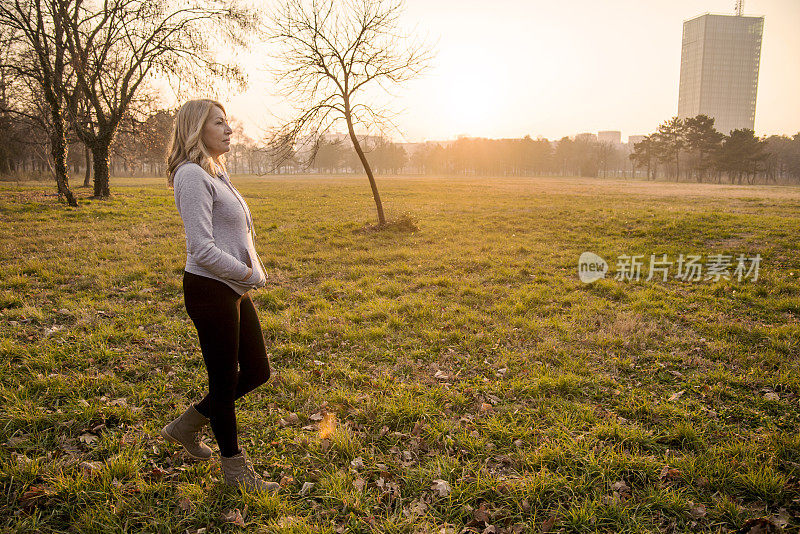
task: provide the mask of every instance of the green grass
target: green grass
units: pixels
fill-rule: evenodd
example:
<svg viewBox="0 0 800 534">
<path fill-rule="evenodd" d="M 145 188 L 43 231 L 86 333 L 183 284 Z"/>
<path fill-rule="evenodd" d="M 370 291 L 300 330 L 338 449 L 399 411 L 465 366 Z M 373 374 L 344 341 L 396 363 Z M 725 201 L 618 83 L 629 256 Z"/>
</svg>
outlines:
<svg viewBox="0 0 800 534">
<path fill-rule="evenodd" d="M 800 254 L 800 188 L 677 184 L 581 179 L 380 178 L 388 217 L 402 221 L 387 231 L 370 231 L 375 211 L 365 177 L 236 177 L 235 181 L 254 211 L 258 249 L 269 272 L 269 286 L 254 293 L 275 374 L 271 381 L 237 403 L 241 443 L 261 473 L 285 485 L 276 497 L 226 490 L 217 461 L 196 463 L 158 437 L 161 427 L 206 392 L 206 376 L 194 328 L 184 309 L 181 282 L 185 252 L 182 225 L 164 179 L 115 179 L 110 201 L 89 201 L 83 189 L 78 210 L 57 204 L 48 185 L 2 185 L 0 197 L 0 530 L 24 532 L 214 532 L 243 530 L 221 515 L 239 508 L 249 532 L 439 532 L 442 528 L 483 530 L 490 523 L 500 532 L 536 532 L 554 517 L 556 532 L 735 532 L 749 519 L 800 514 Z M 596 252 L 613 266 L 621 254 L 762 254 L 759 281 L 625 282 L 608 279 L 584 286 L 577 278 L 577 259 L 583 251 Z M 322 409 L 335 413 L 339 425 L 329 440 L 321 440 L 311 416 Z M 437 478 L 449 482 L 451 494 L 439 497 L 430 487 Z M 279 424 L 293 411 L 300 423 Z"/>
</svg>

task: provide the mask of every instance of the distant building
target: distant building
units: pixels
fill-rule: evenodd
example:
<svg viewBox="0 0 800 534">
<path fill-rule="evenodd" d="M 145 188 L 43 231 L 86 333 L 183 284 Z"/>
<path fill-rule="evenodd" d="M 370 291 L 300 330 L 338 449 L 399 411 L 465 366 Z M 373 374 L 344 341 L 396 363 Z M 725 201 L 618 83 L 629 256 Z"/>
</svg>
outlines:
<svg viewBox="0 0 800 534">
<path fill-rule="evenodd" d="M 607 143 L 611 144 L 616 145 L 621 143 L 621 131 L 601 131 L 597 133 L 597 138 L 600 143 Z"/>
<path fill-rule="evenodd" d="M 678 110 L 678 118 L 684 118 L 704 114 L 715 118 L 715 129 L 727 135 L 733 129 L 754 128 L 756 98 L 764 17 L 733 16 L 706 14 L 684 22 L 683 32 Z"/>
<path fill-rule="evenodd" d="M 647 136 L 643 135 L 630 135 L 628 138 L 628 145 L 632 147 L 633 147 L 633 145 L 642 141 Z"/>
<path fill-rule="evenodd" d="M 597 140 L 597 135 L 593 133 L 579 133 L 581 134 L 576 134 L 574 140 L 577 141 L 592 142 L 596 142 Z"/>
</svg>

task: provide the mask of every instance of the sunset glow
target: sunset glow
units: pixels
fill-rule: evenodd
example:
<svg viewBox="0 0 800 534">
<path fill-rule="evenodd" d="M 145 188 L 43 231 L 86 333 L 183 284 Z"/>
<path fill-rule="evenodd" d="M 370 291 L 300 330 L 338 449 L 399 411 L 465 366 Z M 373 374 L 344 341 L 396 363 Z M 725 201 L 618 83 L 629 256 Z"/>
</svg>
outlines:
<svg viewBox="0 0 800 534">
<path fill-rule="evenodd" d="M 542 136 L 552 139 L 585 131 L 622 130 L 623 137 L 652 131 L 661 121 L 677 113 L 682 22 L 705 12 L 734 13 L 732 0 L 678 0 L 669 3 L 577 0 L 565 3 L 500 0 L 492 3 L 472 2 L 407 0 L 405 26 L 435 44 L 437 54 L 431 67 L 422 77 L 398 89 L 389 102 L 398 112 L 399 140 L 452 139 L 461 134 L 492 137 Z M 800 35 L 795 30 L 800 23 L 800 3 L 793 0 L 747 0 L 745 13 L 765 16 L 765 23 L 755 125 L 757 134 L 794 134 L 800 127 L 800 69 L 795 52 L 800 48 Z M 288 105 L 276 96 L 270 80 L 262 71 L 266 58 L 263 47 L 252 51 L 248 60 L 251 85 L 245 94 L 228 96 L 231 113 L 245 123 L 248 132 L 255 134 L 271 120 L 270 112 L 278 113 Z"/>
</svg>

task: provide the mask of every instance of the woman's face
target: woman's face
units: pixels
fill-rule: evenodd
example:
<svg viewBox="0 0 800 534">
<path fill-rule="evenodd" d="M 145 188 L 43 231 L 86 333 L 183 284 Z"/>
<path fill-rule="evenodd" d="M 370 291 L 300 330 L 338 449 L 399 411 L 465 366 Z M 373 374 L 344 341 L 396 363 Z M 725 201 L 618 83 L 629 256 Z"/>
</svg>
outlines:
<svg viewBox="0 0 800 534">
<path fill-rule="evenodd" d="M 215 159 L 230 150 L 230 138 L 232 131 L 222 110 L 218 107 L 214 105 L 211 109 L 202 129 L 201 137 L 211 156 Z"/>
</svg>

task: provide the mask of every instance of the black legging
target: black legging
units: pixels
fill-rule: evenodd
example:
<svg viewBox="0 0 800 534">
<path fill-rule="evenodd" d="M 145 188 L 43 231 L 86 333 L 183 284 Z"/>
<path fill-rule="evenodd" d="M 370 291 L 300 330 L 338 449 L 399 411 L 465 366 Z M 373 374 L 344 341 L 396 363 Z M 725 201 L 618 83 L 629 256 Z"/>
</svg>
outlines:
<svg viewBox="0 0 800 534">
<path fill-rule="evenodd" d="M 246 394 L 267 381 L 270 376 L 270 367 L 260 323 L 253 303 L 248 292 L 241 296 L 224 283 L 210 278 L 184 272 L 183 281 L 185 307 L 197 330 L 203 357 L 208 372 L 209 392 L 195 407 L 202 415 L 208 417 L 222 456 L 229 457 L 239 453 L 235 409 L 235 400 Z"/>
</svg>

